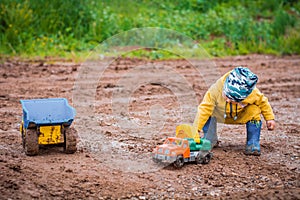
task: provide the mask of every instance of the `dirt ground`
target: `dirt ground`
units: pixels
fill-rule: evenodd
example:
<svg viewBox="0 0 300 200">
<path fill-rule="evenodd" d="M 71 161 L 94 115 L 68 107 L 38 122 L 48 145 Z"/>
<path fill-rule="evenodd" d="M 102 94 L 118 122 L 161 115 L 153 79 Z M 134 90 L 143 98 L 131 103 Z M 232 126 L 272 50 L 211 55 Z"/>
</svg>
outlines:
<svg viewBox="0 0 300 200">
<path fill-rule="evenodd" d="M 115 59 L 108 65 L 102 66 L 100 60 L 88 65 L 100 66 L 94 74 L 94 82 L 88 78 L 83 70 L 84 65 L 58 60 L 39 60 L 1 59 L 0 68 L 0 199 L 202 199 L 300 199 L 300 105 L 300 56 L 277 57 L 266 55 L 249 55 L 210 60 L 209 67 L 205 61 L 195 60 L 190 62 L 186 60 L 152 61 L 124 58 Z M 218 125 L 218 133 L 221 144 L 213 150 L 213 159 L 206 165 L 186 164 L 182 169 L 175 169 L 171 166 L 163 167 L 155 166 L 150 157 L 152 149 L 166 137 L 175 135 L 175 126 L 181 123 L 192 123 L 197 105 L 201 100 L 210 82 L 216 80 L 218 76 L 239 65 L 243 65 L 248 67 L 259 76 L 258 88 L 268 97 L 276 116 L 277 126 L 273 132 L 267 131 L 266 126 L 262 128 L 261 141 L 262 155 L 259 157 L 243 155 L 246 137 L 244 125 Z M 61 148 L 55 147 L 41 148 L 38 156 L 26 156 L 23 149 L 19 128 L 22 118 L 22 108 L 19 99 L 47 98 L 60 97 L 67 98 L 77 111 L 74 125 L 78 131 L 78 151 L 74 154 L 64 154 Z M 86 89 L 80 84 L 86 82 Z"/>
</svg>

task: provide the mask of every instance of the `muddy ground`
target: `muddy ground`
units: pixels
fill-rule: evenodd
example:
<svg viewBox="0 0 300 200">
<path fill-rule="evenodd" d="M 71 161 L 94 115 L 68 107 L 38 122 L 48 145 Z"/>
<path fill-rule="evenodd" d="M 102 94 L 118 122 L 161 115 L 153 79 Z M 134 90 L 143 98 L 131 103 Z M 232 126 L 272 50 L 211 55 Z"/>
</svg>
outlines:
<svg viewBox="0 0 300 200">
<path fill-rule="evenodd" d="M 277 57 L 266 55 L 249 55 L 202 61 L 198 60 L 154 61 L 124 58 L 119 58 L 108 64 L 98 60 L 93 63 L 81 64 L 57 60 L 37 60 L 1 59 L 0 68 L 0 199 L 201 199 L 300 199 L 300 132 L 300 56 Z M 176 124 L 185 123 L 192 123 L 197 105 L 201 100 L 210 83 L 236 65 L 246 65 L 259 76 L 258 88 L 268 97 L 276 116 L 277 126 L 273 132 L 267 131 L 266 126 L 262 128 L 261 143 L 262 153 L 260 157 L 247 156 L 243 154 L 245 143 L 245 126 L 219 125 L 218 130 L 220 145 L 213 150 L 213 159 L 206 165 L 186 164 L 182 169 L 175 169 L 171 166 L 161 167 L 152 163 L 150 155 L 153 148 L 168 136 L 174 136 Z M 41 148 L 38 156 L 26 156 L 23 149 L 19 129 L 22 118 L 22 109 L 19 99 L 45 98 L 64 97 L 77 109 L 77 115 L 73 125 L 78 131 L 78 151 L 74 154 L 64 154 L 61 148 L 55 147 Z M 84 65 L 96 66 L 96 72 L 89 73 L 93 78 L 84 76 Z"/>
</svg>

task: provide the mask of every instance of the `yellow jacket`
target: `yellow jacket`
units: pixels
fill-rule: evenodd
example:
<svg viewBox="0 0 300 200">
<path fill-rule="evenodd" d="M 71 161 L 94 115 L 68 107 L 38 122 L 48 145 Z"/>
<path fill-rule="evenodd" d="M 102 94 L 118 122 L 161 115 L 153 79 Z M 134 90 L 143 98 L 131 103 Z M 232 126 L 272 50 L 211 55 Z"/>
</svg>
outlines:
<svg viewBox="0 0 300 200">
<path fill-rule="evenodd" d="M 218 122 L 222 123 L 231 124 L 244 124 L 251 120 L 261 120 L 260 115 L 262 114 L 265 120 L 271 120 L 275 119 L 272 109 L 269 103 L 267 98 L 255 87 L 248 97 L 238 104 L 234 104 L 226 103 L 225 99 L 223 96 L 223 89 L 224 83 L 226 79 L 230 72 L 228 72 L 214 83 L 208 90 L 205 95 L 201 103 L 198 107 L 198 112 L 195 119 L 194 124 L 195 127 L 198 127 L 198 131 L 202 130 L 203 127 L 208 119 L 212 116 L 216 117 Z M 236 120 L 233 119 L 236 115 Z"/>
</svg>

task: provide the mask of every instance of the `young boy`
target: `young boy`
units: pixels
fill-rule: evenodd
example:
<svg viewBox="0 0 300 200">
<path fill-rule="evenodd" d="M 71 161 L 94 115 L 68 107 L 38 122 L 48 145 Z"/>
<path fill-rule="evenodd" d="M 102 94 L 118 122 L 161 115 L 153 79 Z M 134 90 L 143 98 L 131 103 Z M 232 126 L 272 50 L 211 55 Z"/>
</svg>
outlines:
<svg viewBox="0 0 300 200">
<path fill-rule="evenodd" d="M 245 153 L 247 155 L 260 155 L 260 135 L 262 122 L 261 121 L 261 113 L 266 121 L 268 130 L 274 130 L 275 126 L 274 115 L 267 98 L 255 87 L 258 79 L 258 77 L 247 68 L 239 66 L 227 73 L 219 79 L 212 85 L 206 93 L 202 102 L 198 107 L 198 112 L 194 124 L 194 126 L 198 127 L 198 131 L 203 130 L 204 136 L 212 142 L 212 146 L 216 145 L 218 141 L 216 130 L 216 123 L 218 122 L 228 124 L 246 124 L 247 132 L 247 139 Z"/>
</svg>

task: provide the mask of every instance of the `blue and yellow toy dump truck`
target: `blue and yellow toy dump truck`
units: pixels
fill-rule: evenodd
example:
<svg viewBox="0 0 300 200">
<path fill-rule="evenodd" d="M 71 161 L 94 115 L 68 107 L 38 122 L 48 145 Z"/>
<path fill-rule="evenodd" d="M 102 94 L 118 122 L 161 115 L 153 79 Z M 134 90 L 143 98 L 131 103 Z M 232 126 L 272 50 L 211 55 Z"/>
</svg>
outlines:
<svg viewBox="0 0 300 200">
<path fill-rule="evenodd" d="M 63 98 L 51 98 L 47 99 L 42 99 L 20 100 L 23 110 L 22 123 L 20 127 L 20 131 L 22 136 L 22 141 L 26 156 L 27 155 L 33 156 L 38 154 L 40 145 L 56 145 L 63 146 L 66 153 L 72 153 L 76 152 L 77 148 L 77 131 L 71 125 L 74 119 L 76 113 L 74 108 L 69 105 L 67 99 Z"/>
</svg>

